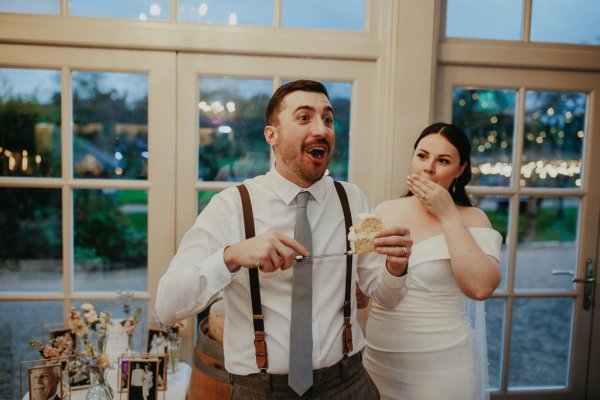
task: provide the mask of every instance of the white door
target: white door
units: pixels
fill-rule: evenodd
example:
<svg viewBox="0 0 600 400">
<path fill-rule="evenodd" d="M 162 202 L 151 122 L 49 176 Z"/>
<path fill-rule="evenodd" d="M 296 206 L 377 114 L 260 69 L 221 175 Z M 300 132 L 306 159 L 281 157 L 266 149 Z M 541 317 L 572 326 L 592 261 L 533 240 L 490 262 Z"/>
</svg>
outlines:
<svg viewBox="0 0 600 400">
<path fill-rule="evenodd" d="M 469 190 L 478 206 L 486 212 L 495 228 L 503 234 L 501 265 L 503 277 L 500 286 L 486 304 L 492 399 L 585 399 L 587 380 L 594 375 L 588 368 L 592 330 L 594 283 L 585 281 L 595 277 L 598 249 L 600 189 L 597 184 L 600 180 L 599 137 L 600 106 L 597 96 L 600 86 L 600 74 L 455 66 L 441 66 L 438 72 L 436 119 L 453 122 L 467 130 L 472 142 L 473 177 Z"/>
</svg>

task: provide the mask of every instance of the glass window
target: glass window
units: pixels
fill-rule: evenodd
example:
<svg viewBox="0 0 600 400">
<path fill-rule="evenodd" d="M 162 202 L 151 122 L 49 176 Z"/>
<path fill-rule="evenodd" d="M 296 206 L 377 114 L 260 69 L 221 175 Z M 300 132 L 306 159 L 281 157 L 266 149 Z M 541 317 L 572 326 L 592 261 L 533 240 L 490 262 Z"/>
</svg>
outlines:
<svg viewBox="0 0 600 400">
<path fill-rule="evenodd" d="M 490 388 L 495 389 L 500 389 L 502 364 L 503 344 L 503 337 L 505 322 L 505 316 L 506 300 L 501 298 L 490 298 L 485 302 L 486 316 L 486 327 L 487 339 L 489 383 Z"/>
<path fill-rule="evenodd" d="M 323 83 L 327 89 L 334 112 L 334 118 L 335 136 L 336 140 L 334 152 L 328 164 L 328 173 L 333 179 L 337 180 L 348 181 L 348 169 L 350 146 L 350 123 L 351 111 L 352 89 L 352 83 L 346 82 L 323 82 Z"/>
<path fill-rule="evenodd" d="M 234 25 L 243 25 L 272 26 L 274 20 L 273 16 L 274 8 L 273 0 L 255 0 L 251 1 L 241 0 L 178 0 L 177 5 L 177 20 L 183 22 L 193 22 Z"/>
<path fill-rule="evenodd" d="M 115 291 L 115 282 L 119 282 L 119 289 L 126 290 L 147 291 L 147 192 L 140 190 L 86 189 L 78 189 L 73 191 L 74 215 L 74 236 L 75 266 L 74 287 L 76 291 Z"/>
<path fill-rule="evenodd" d="M 0 119 L 2 127 L 0 131 L 0 176 L 58 177 L 61 173 L 61 136 L 60 132 L 61 120 L 60 104 L 61 100 L 61 78 L 60 71 L 27 69 L 0 68 Z"/>
<path fill-rule="evenodd" d="M 270 148 L 264 137 L 264 115 L 272 90 L 272 80 L 216 77 L 200 77 L 199 82 L 199 153 L 198 179 L 202 181 L 241 181 L 267 172 L 270 167 Z"/>
<path fill-rule="evenodd" d="M 513 303 L 512 328 L 512 334 L 510 344 L 508 383 L 509 389 L 523 389 L 537 387 L 565 387 L 567 383 L 570 361 L 571 335 L 571 326 L 574 302 L 572 298 L 516 298 Z"/>
<path fill-rule="evenodd" d="M 508 40 L 521 40 L 522 35 L 522 31 L 521 27 L 523 18 L 523 0 L 480 0 L 476 1 L 468 0 L 447 0 L 446 31 L 446 37 L 455 37 L 475 39 Z"/>
<path fill-rule="evenodd" d="M 169 0 L 126 0 L 128 1 L 114 0 L 93 1 L 85 0 L 69 0 L 69 14 L 73 16 L 126 19 L 144 20 L 161 20 L 165 21 L 170 19 Z"/>
<path fill-rule="evenodd" d="M 575 1 L 553 0 L 533 0 L 532 5 L 531 36 L 531 41 L 576 44 L 600 45 L 600 27 L 597 16 L 600 15 L 600 3 L 596 0 L 579 0 Z"/>
<path fill-rule="evenodd" d="M 512 163 L 513 141 L 515 122 L 516 91 L 512 90 L 459 88 L 453 89 L 452 110 L 452 122 L 463 129 L 470 138 L 472 145 L 471 161 L 472 165 L 472 177 L 470 185 L 479 186 L 509 186 L 512 173 Z"/>
<path fill-rule="evenodd" d="M 4 0 L 0 2 L 0 12 L 15 13 L 32 14 L 55 15 L 60 15 L 60 8 L 61 0 Z"/>
<path fill-rule="evenodd" d="M 581 187 L 581 169 L 585 131 L 585 117 L 587 98 L 586 93 L 551 92 L 527 91 L 525 106 L 525 126 L 523 142 L 523 163 L 521 169 L 521 186 L 536 187 L 551 187 L 566 188 Z"/>
<path fill-rule="evenodd" d="M 72 75 L 73 87 L 73 150 L 74 176 L 79 178 L 146 179 L 148 174 L 148 103 L 147 105 L 148 81 L 146 74 L 74 71 Z"/>
<path fill-rule="evenodd" d="M 206 207 L 212 198 L 212 197 L 218 193 L 220 193 L 217 191 L 199 191 L 198 194 L 198 215 Z"/>
<path fill-rule="evenodd" d="M 518 235 L 517 240 L 515 289 L 552 289 L 573 290 L 573 284 L 571 280 L 576 274 L 577 257 L 576 236 L 579 217 L 580 199 L 564 197 L 522 197 L 520 202 Z"/>
<path fill-rule="evenodd" d="M 61 189 L 14 188 L 0 187 L 0 246 L 0 291 L 63 291 L 62 234 L 62 228 Z"/>
<path fill-rule="evenodd" d="M 301 1 L 293 0 L 282 0 L 282 26 L 292 28 L 301 28 L 334 29 L 341 30 L 360 31 L 364 31 L 365 0 L 355 0 L 350 2 L 346 0 L 305 0 Z M 318 10 L 318 12 L 307 12 L 307 10 Z"/>
<path fill-rule="evenodd" d="M 501 247 L 500 258 L 499 263 L 501 275 L 501 283 L 496 290 L 505 290 L 508 276 L 509 257 L 508 246 L 506 240 L 508 236 L 509 222 L 510 198 L 498 196 L 472 196 L 474 205 L 484 211 L 489 219 L 493 229 L 497 231 L 502 235 L 503 239 Z"/>
</svg>

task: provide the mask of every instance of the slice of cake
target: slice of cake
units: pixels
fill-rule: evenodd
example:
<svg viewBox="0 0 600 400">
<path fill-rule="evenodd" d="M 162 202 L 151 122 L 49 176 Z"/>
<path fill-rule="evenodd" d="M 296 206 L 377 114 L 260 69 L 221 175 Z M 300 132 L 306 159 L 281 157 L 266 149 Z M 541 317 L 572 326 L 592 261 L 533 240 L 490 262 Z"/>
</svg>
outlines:
<svg viewBox="0 0 600 400">
<path fill-rule="evenodd" d="M 367 213 L 361 213 L 357 215 L 359 221 L 357 225 L 350 227 L 348 236 L 351 246 L 351 252 L 357 254 L 362 254 L 374 251 L 376 246 L 374 245 L 373 241 L 377 233 L 384 228 L 384 226 L 380 218 L 373 214 Z"/>
</svg>

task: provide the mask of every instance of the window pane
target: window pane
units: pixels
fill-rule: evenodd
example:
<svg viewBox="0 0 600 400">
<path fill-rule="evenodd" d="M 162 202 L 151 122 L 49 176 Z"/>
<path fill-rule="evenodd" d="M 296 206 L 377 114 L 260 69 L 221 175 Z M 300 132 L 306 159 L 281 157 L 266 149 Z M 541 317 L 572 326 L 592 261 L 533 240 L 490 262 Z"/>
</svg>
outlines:
<svg viewBox="0 0 600 400">
<path fill-rule="evenodd" d="M 521 40 L 521 27 L 523 16 L 523 0 L 480 0 L 476 1 L 468 0 L 447 0 L 446 37 L 455 37 L 475 39 L 508 40 Z"/>
<path fill-rule="evenodd" d="M 335 113 L 334 120 L 336 142 L 334 151 L 328 165 L 328 171 L 333 179 L 337 180 L 348 181 L 348 167 L 350 147 L 350 124 L 352 91 L 352 83 L 346 82 L 322 82 L 325 86 L 329 94 L 331 103 Z"/>
<path fill-rule="evenodd" d="M 74 71 L 72 76 L 73 84 L 73 117 L 74 121 L 73 132 L 74 176 L 80 178 L 143 179 L 147 179 L 148 147 L 148 80 L 146 74 L 87 72 Z"/>
<path fill-rule="evenodd" d="M 292 28 L 305 28 L 328 29 L 359 31 L 364 31 L 364 26 L 365 4 L 364 0 L 356 0 L 352 1 L 342 0 L 305 0 L 301 1 L 293 0 L 282 0 L 282 26 Z M 307 12 L 307 10 L 318 10 L 318 12 Z"/>
<path fill-rule="evenodd" d="M 212 198 L 215 194 L 220 193 L 217 191 L 199 191 L 198 194 L 198 215 L 206 207 Z"/>
<path fill-rule="evenodd" d="M 510 389 L 521 389 L 537 387 L 565 387 L 567 383 L 570 350 L 571 344 L 571 326 L 574 301 L 570 298 L 516 298 L 513 304 L 513 315 L 508 383 Z"/>
<path fill-rule="evenodd" d="M 487 339 L 489 383 L 490 388 L 495 389 L 499 389 L 501 381 L 502 360 L 503 348 L 503 336 L 505 321 L 505 314 L 506 300 L 499 298 L 491 298 L 485 302 L 486 316 L 486 327 Z"/>
<path fill-rule="evenodd" d="M 576 237 L 580 203 L 580 199 L 560 197 L 554 198 L 522 197 L 519 212 L 519 224 L 517 241 L 515 289 L 554 289 L 573 290 L 571 279 L 576 275 L 577 247 Z"/>
<path fill-rule="evenodd" d="M 0 12 L 33 14 L 54 15 L 60 15 L 60 0 L 4 0 L 0 2 Z"/>
<path fill-rule="evenodd" d="M 513 136 L 515 120 L 516 91 L 509 90 L 454 88 L 453 93 L 452 122 L 463 129 L 470 138 L 472 145 L 471 161 L 472 165 L 472 177 L 470 185 L 491 186 L 509 186 L 512 173 Z"/>
<path fill-rule="evenodd" d="M 177 5 L 178 9 L 177 16 L 178 21 L 185 22 L 195 22 L 219 24 L 242 25 L 273 26 L 273 8 L 274 4 L 273 0 L 255 0 L 251 1 L 243 0 L 178 0 Z"/>
<path fill-rule="evenodd" d="M 506 197 L 486 196 L 472 196 L 472 198 L 474 205 L 483 210 L 489 219 L 493 228 L 501 234 L 503 238 L 501 248 L 499 264 L 501 275 L 501 282 L 497 289 L 498 290 L 506 290 L 506 283 L 508 275 L 509 255 L 506 239 L 508 235 L 509 221 L 510 198 Z"/>
<path fill-rule="evenodd" d="M 169 20 L 170 16 L 169 7 L 169 0 L 129 0 L 125 1 L 119 0 L 106 0 L 100 1 L 78 0 L 69 0 L 69 15 L 76 16 L 110 18 L 146 20 Z"/>
<path fill-rule="evenodd" d="M 74 233 L 75 267 L 74 286 L 76 291 L 113 291 L 117 289 L 127 291 L 132 290 L 143 291 L 147 290 L 147 192 L 139 190 L 125 190 L 99 189 L 95 190 L 79 189 L 74 191 Z M 115 288 L 115 282 L 120 286 Z"/>
<path fill-rule="evenodd" d="M 1 187 L 0 192 L 0 248 L 0 291 L 63 291 L 62 268 L 62 226 L 61 189 L 43 189 L 11 188 Z"/>
<path fill-rule="evenodd" d="M 264 115 L 272 90 L 272 80 L 267 80 L 212 77 L 200 77 L 199 82 L 199 156 L 198 177 L 200 181 L 240 181 L 268 172 L 270 165 L 270 148 L 264 137 Z"/>
<path fill-rule="evenodd" d="M 29 340 L 42 339 L 42 325 L 48 322 L 63 322 L 63 301 L 0 301 L 0 342 L 2 346 L 2 355 L 0 365 L 0 390 L 4 399 L 20 399 L 19 386 L 19 365 L 20 361 L 41 359 L 41 355 L 38 351 L 30 348 L 28 344 Z M 28 391 L 27 379 L 24 379 L 23 394 Z"/>
<path fill-rule="evenodd" d="M 596 0 L 579 0 L 575 1 L 553 0 L 533 0 L 532 7 L 531 34 L 531 41 L 577 44 L 600 45 L 600 25 L 598 24 L 597 17 L 600 13 L 600 3 Z"/>
<path fill-rule="evenodd" d="M 2 127 L 0 131 L 0 176 L 17 176 L 56 177 L 61 175 L 61 137 L 60 133 L 61 119 L 61 78 L 60 71 L 27 69 L 0 68 L 0 119 Z"/>
<path fill-rule="evenodd" d="M 538 187 L 553 187 L 564 188 L 581 187 L 581 170 L 586 113 L 587 96 L 583 93 L 551 92 L 527 91 L 525 109 L 525 127 L 523 143 L 523 163 L 521 169 L 521 186 Z"/>
</svg>

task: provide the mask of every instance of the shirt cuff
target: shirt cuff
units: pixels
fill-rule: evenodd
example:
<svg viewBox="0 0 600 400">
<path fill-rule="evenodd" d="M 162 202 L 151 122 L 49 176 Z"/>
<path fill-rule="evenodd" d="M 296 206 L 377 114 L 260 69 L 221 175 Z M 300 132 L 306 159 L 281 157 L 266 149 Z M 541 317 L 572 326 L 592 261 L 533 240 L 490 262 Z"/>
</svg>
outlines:
<svg viewBox="0 0 600 400">
<path fill-rule="evenodd" d="M 221 290 L 229 284 L 234 276 L 238 273 L 241 268 L 237 268 L 234 272 L 230 272 L 224 261 L 224 249 L 229 246 L 225 246 L 209 256 L 202 262 L 203 266 L 202 272 L 200 273 L 200 277 L 204 276 L 209 285 L 208 289 L 209 293 L 215 293 Z"/>
<path fill-rule="evenodd" d="M 407 277 L 407 272 L 403 275 L 398 277 L 393 275 L 388 271 L 387 266 L 383 268 L 383 271 L 381 277 L 382 283 L 389 287 L 396 288 L 403 287 L 405 281 Z"/>
</svg>

